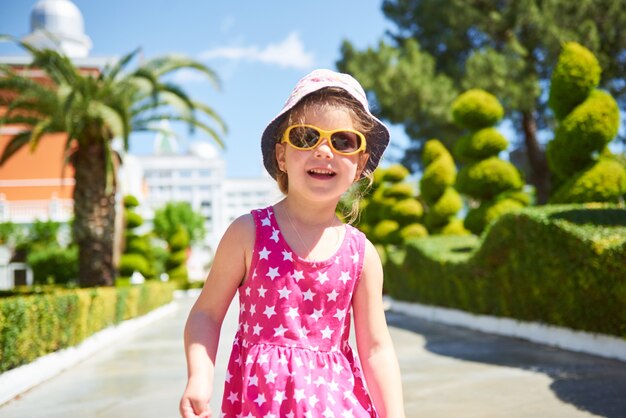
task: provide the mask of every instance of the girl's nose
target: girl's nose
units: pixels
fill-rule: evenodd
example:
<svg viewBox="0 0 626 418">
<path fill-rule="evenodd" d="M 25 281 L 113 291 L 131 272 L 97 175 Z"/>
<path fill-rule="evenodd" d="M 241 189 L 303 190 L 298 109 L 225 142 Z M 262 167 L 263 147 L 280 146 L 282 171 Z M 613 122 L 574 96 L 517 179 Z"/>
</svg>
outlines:
<svg viewBox="0 0 626 418">
<path fill-rule="evenodd" d="M 315 149 L 315 156 L 324 157 L 328 158 L 333 156 L 333 152 L 331 147 L 330 146 L 329 139 L 325 138 L 322 138 L 322 139 L 318 145 Z"/>
</svg>

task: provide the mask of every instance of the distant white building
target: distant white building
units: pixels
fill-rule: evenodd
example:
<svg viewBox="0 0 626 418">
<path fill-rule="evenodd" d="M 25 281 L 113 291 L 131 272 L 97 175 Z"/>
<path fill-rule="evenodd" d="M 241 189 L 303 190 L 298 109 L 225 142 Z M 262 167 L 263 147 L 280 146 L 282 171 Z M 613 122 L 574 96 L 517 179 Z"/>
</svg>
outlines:
<svg viewBox="0 0 626 418">
<path fill-rule="evenodd" d="M 206 274 L 208 265 L 223 233 L 233 220 L 255 208 L 262 207 L 275 203 L 282 197 L 274 179 L 267 175 L 262 177 L 226 179 L 226 163 L 215 146 L 207 142 L 192 142 L 186 155 L 179 153 L 174 139 L 158 133 L 155 140 L 154 155 L 136 155 L 128 154 L 123 157 L 123 165 L 120 171 L 122 194 L 132 194 L 139 199 L 140 205 L 138 211 L 147 222 L 147 226 L 151 224 L 156 210 L 164 206 L 169 202 L 180 201 L 189 202 L 194 211 L 203 214 L 207 235 L 203 245 L 194 247 L 188 263 L 188 268 L 191 279 L 202 279 Z"/>
</svg>

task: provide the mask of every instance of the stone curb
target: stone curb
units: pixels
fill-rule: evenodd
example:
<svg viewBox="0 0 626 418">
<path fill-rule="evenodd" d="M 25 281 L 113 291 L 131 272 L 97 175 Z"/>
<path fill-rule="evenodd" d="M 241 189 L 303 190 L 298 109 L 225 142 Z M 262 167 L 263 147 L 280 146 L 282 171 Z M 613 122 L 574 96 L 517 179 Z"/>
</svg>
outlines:
<svg viewBox="0 0 626 418">
<path fill-rule="evenodd" d="M 568 350 L 590 354 L 602 357 L 626 361 L 626 340 L 607 335 L 576 331 L 566 328 L 532 322 L 526 322 L 513 319 L 474 314 L 459 310 L 398 301 L 386 297 L 385 299 L 391 310 L 431 321 L 443 323 L 450 325 L 463 327 L 483 332 L 528 340 L 533 342 Z"/>
<path fill-rule="evenodd" d="M 134 319 L 127 320 L 117 325 L 109 327 L 94 334 L 86 339 L 78 345 L 57 351 L 38 358 L 27 364 L 0 374 L 0 406 L 24 392 L 52 378 L 67 369 L 86 359 L 100 350 L 130 335 L 135 331 L 174 311 L 177 303 L 172 302 Z"/>
</svg>

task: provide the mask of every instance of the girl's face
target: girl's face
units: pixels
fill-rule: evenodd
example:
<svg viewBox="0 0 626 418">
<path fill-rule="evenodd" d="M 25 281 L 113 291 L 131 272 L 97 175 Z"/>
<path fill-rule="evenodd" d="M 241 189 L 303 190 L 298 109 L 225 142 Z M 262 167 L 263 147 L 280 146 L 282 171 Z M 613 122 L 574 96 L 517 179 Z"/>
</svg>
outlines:
<svg viewBox="0 0 626 418">
<path fill-rule="evenodd" d="M 361 172 L 367 161 L 369 155 L 362 152 L 354 155 L 344 155 L 335 153 L 330 146 L 327 138 L 322 138 L 318 146 L 310 150 L 298 150 L 285 143 L 276 144 L 276 156 L 279 169 L 287 172 L 289 185 L 289 194 L 294 192 L 307 194 L 313 200 L 321 198 L 338 198 L 349 189 L 354 182 L 359 179 Z M 349 129 L 355 129 L 350 113 L 346 110 L 330 106 L 321 107 L 309 106 L 303 113 L 302 123 L 315 126 L 324 130 Z"/>
</svg>

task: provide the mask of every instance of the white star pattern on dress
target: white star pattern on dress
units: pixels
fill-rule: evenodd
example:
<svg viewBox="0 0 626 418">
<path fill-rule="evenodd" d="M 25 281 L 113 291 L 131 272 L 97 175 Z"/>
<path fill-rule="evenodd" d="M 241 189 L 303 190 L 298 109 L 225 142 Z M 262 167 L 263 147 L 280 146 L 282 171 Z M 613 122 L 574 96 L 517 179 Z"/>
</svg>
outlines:
<svg viewBox="0 0 626 418">
<path fill-rule="evenodd" d="M 345 226 L 346 236 L 336 254 L 326 261 L 314 263 L 302 259 L 285 243 L 283 234 L 270 207 L 252 212 L 255 222 L 256 238 L 249 278 L 240 291 L 239 322 L 230 361 L 226 371 L 221 409 L 223 418 L 350 418 L 372 415 L 373 411 L 363 378 L 359 378 L 357 357 L 344 357 L 340 352 L 349 349 L 350 309 L 364 253 L 364 235 L 351 226 Z"/>
<path fill-rule="evenodd" d="M 285 286 L 279 290 L 279 298 L 289 299 L 289 296 L 292 291 L 287 288 L 287 286 Z"/>
<path fill-rule="evenodd" d="M 281 404 L 286 398 L 285 391 L 277 391 L 275 396 L 274 396 L 273 400 L 276 401 Z"/>
<path fill-rule="evenodd" d="M 310 331 L 305 327 L 303 327 L 299 329 L 299 336 L 302 338 L 308 338 L 308 335 Z"/>
<path fill-rule="evenodd" d="M 316 310 L 318 309 L 314 309 L 314 313 L 309 316 L 314 319 L 317 322 L 320 317 L 321 319 L 323 312 L 323 310 L 322 309 Z"/>
<path fill-rule="evenodd" d="M 335 416 L 331 409 L 328 407 L 327 406 L 323 413 L 324 417 L 327 418 L 335 418 Z"/>
<path fill-rule="evenodd" d="M 271 280 L 273 280 L 278 276 L 280 275 L 278 271 L 278 267 L 274 267 L 276 268 L 270 268 L 267 274 L 268 278 L 269 276 Z"/>
<path fill-rule="evenodd" d="M 236 392 L 232 392 L 231 390 L 229 397 L 227 399 L 232 403 L 238 401 L 238 393 Z"/>
<path fill-rule="evenodd" d="M 296 318 L 295 317 L 299 316 L 298 309 L 299 308 L 294 307 L 290 307 L 288 312 L 286 315 L 290 317 L 292 320 Z"/>
<path fill-rule="evenodd" d="M 277 373 L 272 370 L 271 370 L 265 375 L 266 381 L 266 382 L 275 383 L 275 379 L 278 375 Z M 284 397 L 284 393 L 283 391 L 283 395 Z"/>
<path fill-rule="evenodd" d="M 254 402 L 258 404 L 259 406 L 259 407 L 266 402 L 266 400 L 264 394 L 259 394 Z"/>
<path fill-rule="evenodd" d="M 340 374 L 343 369 L 343 366 L 341 364 L 337 363 L 335 363 L 332 368 L 335 373 Z"/>
<path fill-rule="evenodd" d="M 269 255 L 272 252 L 266 249 L 268 248 L 264 247 L 263 248 L 259 253 L 259 259 L 262 260 L 262 259 L 269 260 Z"/>
<path fill-rule="evenodd" d="M 317 281 L 318 281 L 322 284 L 324 284 L 326 281 L 331 280 L 328 277 L 326 272 L 321 272 L 318 274 Z"/>
<path fill-rule="evenodd" d="M 268 318 L 268 320 L 272 316 L 276 314 L 274 306 L 266 306 L 264 313 Z"/>
<path fill-rule="evenodd" d="M 341 275 L 339 278 L 340 282 L 341 280 L 344 285 L 351 279 L 349 272 L 345 271 L 342 271 Z"/>
<path fill-rule="evenodd" d="M 287 328 L 283 327 L 282 324 L 279 327 L 275 328 L 274 327 L 275 334 L 274 332 L 274 337 L 279 336 L 284 336 L 284 335 L 287 330 Z"/>
<path fill-rule="evenodd" d="M 296 389 L 294 395 L 296 402 L 298 402 L 301 400 L 306 398 L 306 396 L 304 394 L 304 389 Z"/>
<path fill-rule="evenodd" d="M 324 339 L 330 339 L 332 334 L 334 331 L 330 329 L 330 328 L 328 325 L 324 328 L 326 329 L 321 330 L 323 340 Z"/>
</svg>

